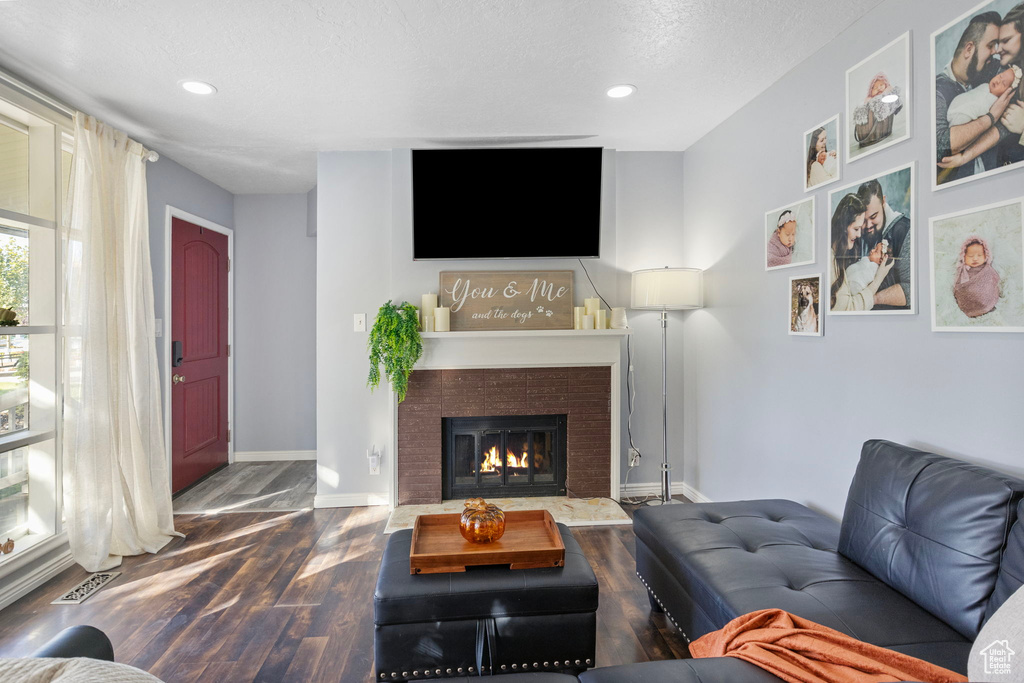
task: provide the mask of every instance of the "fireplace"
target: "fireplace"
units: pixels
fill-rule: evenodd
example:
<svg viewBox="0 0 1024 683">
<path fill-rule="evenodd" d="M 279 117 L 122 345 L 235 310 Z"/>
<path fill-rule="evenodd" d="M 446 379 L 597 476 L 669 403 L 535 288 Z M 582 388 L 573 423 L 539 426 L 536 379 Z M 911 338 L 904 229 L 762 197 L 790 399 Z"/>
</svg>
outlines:
<svg viewBox="0 0 1024 683">
<path fill-rule="evenodd" d="M 566 495 L 566 415 L 538 415 L 529 416 L 454 417 L 443 418 L 442 433 L 442 498 L 446 500 L 479 496 L 490 497 L 557 496 Z"/>
</svg>

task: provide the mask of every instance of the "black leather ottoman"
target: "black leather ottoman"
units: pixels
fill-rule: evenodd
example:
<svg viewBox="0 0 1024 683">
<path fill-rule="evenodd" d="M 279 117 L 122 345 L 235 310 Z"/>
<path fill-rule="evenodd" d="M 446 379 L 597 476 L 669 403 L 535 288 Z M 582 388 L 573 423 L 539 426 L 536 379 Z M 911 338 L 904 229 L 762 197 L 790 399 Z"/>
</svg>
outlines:
<svg viewBox="0 0 1024 683">
<path fill-rule="evenodd" d="M 558 672 L 576 674 L 594 665 L 598 587 L 597 580 L 577 541 L 565 525 L 557 524 L 565 547 L 565 567 L 517 570 L 500 567 L 474 567 L 463 573 L 409 575 L 409 558 L 412 530 L 393 532 L 384 551 L 374 597 L 374 644 L 376 680 L 399 681 L 462 677 L 482 673 Z"/>
</svg>

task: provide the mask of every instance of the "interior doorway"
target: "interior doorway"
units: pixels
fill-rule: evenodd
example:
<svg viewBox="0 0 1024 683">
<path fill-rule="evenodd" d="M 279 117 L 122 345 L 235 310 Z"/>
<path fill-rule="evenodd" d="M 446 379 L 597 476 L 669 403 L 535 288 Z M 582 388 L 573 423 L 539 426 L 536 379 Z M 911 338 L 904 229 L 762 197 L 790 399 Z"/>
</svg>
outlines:
<svg viewBox="0 0 1024 683">
<path fill-rule="evenodd" d="M 232 288 L 231 265 L 233 230 L 168 207 L 166 251 L 164 359 L 167 379 L 165 386 L 165 424 L 172 493 L 181 491 L 232 461 L 231 429 L 233 402 L 232 390 L 231 335 Z"/>
</svg>

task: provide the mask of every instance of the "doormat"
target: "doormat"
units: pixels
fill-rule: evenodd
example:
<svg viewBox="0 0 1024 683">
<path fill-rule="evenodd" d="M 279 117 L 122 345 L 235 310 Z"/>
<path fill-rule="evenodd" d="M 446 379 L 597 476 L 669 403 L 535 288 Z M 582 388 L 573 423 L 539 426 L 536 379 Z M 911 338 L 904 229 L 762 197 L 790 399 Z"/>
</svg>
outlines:
<svg viewBox="0 0 1024 683">
<path fill-rule="evenodd" d="M 529 497 L 522 498 L 509 498 L 487 499 L 487 502 L 495 504 L 504 511 L 544 509 L 550 512 L 555 522 L 563 523 L 567 526 L 632 525 L 632 520 L 613 499 L 607 498 Z M 384 533 L 389 534 L 397 530 L 412 528 L 418 515 L 428 514 L 461 513 L 464 508 L 464 501 L 460 499 L 435 504 L 413 505 L 403 505 L 395 508 L 389 519 Z"/>
<path fill-rule="evenodd" d="M 55 605 L 75 605 L 80 604 L 97 592 L 102 588 L 121 574 L 121 572 L 102 572 L 92 574 L 78 585 L 73 588 L 51 603 Z"/>
</svg>

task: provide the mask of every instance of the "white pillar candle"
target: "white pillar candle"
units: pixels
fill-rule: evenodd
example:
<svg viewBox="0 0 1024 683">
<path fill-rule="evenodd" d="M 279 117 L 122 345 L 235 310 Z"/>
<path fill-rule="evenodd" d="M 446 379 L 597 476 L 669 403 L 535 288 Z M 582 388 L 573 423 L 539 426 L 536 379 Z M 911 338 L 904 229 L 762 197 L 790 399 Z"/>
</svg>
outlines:
<svg viewBox="0 0 1024 683">
<path fill-rule="evenodd" d="M 593 314 L 585 314 L 583 317 L 583 325 L 582 329 L 589 330 L 593 330 L 595 322 Z"/>
<path fill-rule="evenodd" d="M 431 332 L 435 331 L 434 324 L 434 315 L 425 315 L 423 319 L 423 332 Z"/>
<path fill-rule="evenodd" d="M 432 329 L 428 330 L 426 326 L 426 318 L 433 315 L 433 311 L 438 305 L 437 295 L 432 293 L 421 295 L 421 305 L 419 315 L 421 326 L 421 331 L 433 331 Z"/>
<path fill-rule="evenodd" d="M 625 308 L 619 307 L 611 309 L 610 324 L 610 329 L 626 329 L 628 325 Z"/>
<path fill-rule="evenodd" d="M 599 309 L 595 315 L 595 322 L 594 329 L 607 329 L 607 324 L 606 320 L 607 316 L 607 311 L 603 309 Z"/>
<path fill-rule="evenodd" d="M 600 308 L 601 304 L 600 298 L 586 298 L 585 301 L 585 314 L 590 315 L 595 315 Z"/>
<path fill-rule="evenodd" d="M 583 329 L 583 317 L 585 313 L 585 307 L 574 307 L 574 329 L 578 330 Z"/>
<path fill-rule="evenodd" d="M 446 307 L 439 307 L 434 309 L 434 331 L 439 332 L 446 332 L 450 331 L 450 308 Z"/>
</svg>

